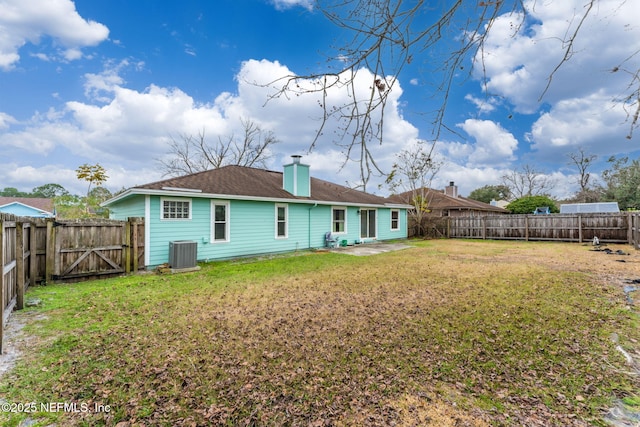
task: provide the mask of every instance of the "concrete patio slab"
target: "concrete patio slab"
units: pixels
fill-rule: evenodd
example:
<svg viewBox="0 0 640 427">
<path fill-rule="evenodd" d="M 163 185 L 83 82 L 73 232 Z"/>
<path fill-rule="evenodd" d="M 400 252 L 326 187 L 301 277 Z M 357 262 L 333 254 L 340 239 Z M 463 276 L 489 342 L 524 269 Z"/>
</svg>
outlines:
<svg viewBox="0 0 640 427">
<path fill-rule="evenodd" d="M 363 244 L 331 249 L 334 252 L 347 254 L 357 256 L 367 256 L 382 253 L 401 250 L 411 248 L 412 246 L 402 243 L 367 243 Z"/>
</svg>

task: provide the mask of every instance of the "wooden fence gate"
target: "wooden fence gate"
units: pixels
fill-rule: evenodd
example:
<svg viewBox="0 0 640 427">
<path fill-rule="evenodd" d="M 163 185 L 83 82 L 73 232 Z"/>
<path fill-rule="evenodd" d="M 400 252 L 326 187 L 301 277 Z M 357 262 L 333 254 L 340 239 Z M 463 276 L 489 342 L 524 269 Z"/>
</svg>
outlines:
<svg viewBox="0 0 640 427">
<path fill-rule="evenodd" d="M 136 219 L 132 219 L 128 221 L 96 220 L 53 221 L 47 223 L 47 238 L 54 250 L 47 249 L 47 272 L 46 277 L 56 281 L 72 281 L 89 277 L 120 274 L 137 271 L 141 265 L 140 260 L 144 255 L 144 223 Z"/>
<path fill-rule="evenodd" d="M 38 282 L 73 281 L 132 272 L 144 269 L 144 222 L 143 218 L 131 218 L 127 221 L 95 220 L 56 221 L 52 219 L 27 218 L 4 214 L 0 214 L 0 351 L 1 354 L 4 326 L 12 310 L 24 308 L 24 295 L 28 287 Z"/>
</svg>

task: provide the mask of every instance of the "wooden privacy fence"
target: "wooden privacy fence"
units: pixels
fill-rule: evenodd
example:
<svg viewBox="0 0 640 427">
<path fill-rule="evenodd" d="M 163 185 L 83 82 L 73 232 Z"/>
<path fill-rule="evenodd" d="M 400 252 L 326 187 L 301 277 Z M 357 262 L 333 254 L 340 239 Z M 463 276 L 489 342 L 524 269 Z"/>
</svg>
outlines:
<svg viewBox="0 0 640 427">
<path fill-rule="evenodd" d="M 22 309 L 24 305 L 24 295 L 28 287 L 38 282 L 75 281 L 98 277 L 134 272 L 144 268 L 144 221 L 140 218 L 131 218 L 127 221 L 87 219 L 66 221 L 60 220 L 18 217 L 0 213 L 0 267 L 2 268 L 0 278 L 0 352 L 2 348 L 2 339 L 4 326 L 9 315 L 13 309 Z"/>
<path fill-rule="evenodd" d="M 633 244 L 637 249 L 640 240 L 638 231 L 640 212 L 628 213 L 586 214 L 517 215 L 505 215 L 462 217 L 450 217 L 447 226 L 447 236 L 453 238 L 502 239 L 525 240 L 542 240 L 580 242 L 591 241 L 596 237 L 602 242 Z"/>
<path fill-rule="evenodd" d="M 635 212 L 631 214 L 630 223 L 630 237 L 631 243 L 636 249 L 640 249 L 640 212 Z"/>
</svg>

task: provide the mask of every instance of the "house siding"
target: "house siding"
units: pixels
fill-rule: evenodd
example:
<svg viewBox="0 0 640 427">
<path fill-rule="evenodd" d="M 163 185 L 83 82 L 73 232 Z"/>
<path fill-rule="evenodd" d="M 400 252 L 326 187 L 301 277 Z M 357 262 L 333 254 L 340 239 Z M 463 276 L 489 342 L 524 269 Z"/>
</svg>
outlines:
<svg viewBox="0 0 640 427">
<path fill-rule="evenodd" d="M 137 196 L 121 201 L 117 206 L 109 207 L 109 218 L 117 220 L 126 220 L 131 217 L 144 217 L 145 215 L 144 196 Z"/>
<path fill-rule="evenodd" d="M 388 209 L 378 209 L 378 240 L 402 239 L 407 237 L 407 219 L 406 210 L 402 209 L 399 210 L 399 227 L 396 231 L 391 229 L 391 211 L 395 209 Z"/>
<path fill-rule="evenodd" d="M 183 197 L 182 199 L 191 201 L 191 219 L 162 220 L 161 204 L 162 196 L 149 196 L 149 217 L 145 219 L 148 226 L 148 240 L 146 244 L 147 267 L 154 267 L 168 262 L 170 242 L 178 240 L 191 240 L 197 242 L 197 256 L 199 261 L 217 260 L 271 253 L 276 253 L 324 247 L 324 234 L 332 229 L 332 206 L 309 203 L 289 203 L 277 202 L 278 206 L 287 205 L 287 238 L 276 237 L 276 202 L 224 199 L 194 198 Z M 407 238 L 406 210 L 399 209 L 399 230 L 391 231 L 391 208 L 377 208 L 377 240 Z M 228 203 L 229 232 L 228 241 L 213 241 L 212 230 L 212 200 Z M 111 205 L 110 216 L 114 219 L 124 219 L 135 216 L 145 216 L 145 196 L 135 196 Z M 352 244 L 360 239 L 360 220 L 358 207 L 346 207 L 346 233 L 338 234 L 339 238 Z"/>
</svg>

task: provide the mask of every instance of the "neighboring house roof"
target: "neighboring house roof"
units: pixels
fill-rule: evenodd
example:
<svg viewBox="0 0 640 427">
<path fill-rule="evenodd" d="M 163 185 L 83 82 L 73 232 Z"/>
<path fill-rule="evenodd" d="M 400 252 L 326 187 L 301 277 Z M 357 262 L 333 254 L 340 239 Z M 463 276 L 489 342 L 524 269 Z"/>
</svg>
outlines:
<svg viewBox="0 0 640 427">
<path fill-rule="evenodd" d="M 54 204 L 52 199 L 46 198 L 5 197 L 0 196 L 0 212 L 11 213 L 24 216 L 54 217 Z"/>
<path fill-rule="evenodd" d="M 442 211 L 447 210 L 465 210 L 482 211 L 498 213 L 507 213 L 508 211 L 503 208 L 460 196 L 454 197 L 444 194 L 442 191 L 425 188 L 424 196 L 428 201 L 429 208 L 433 211 L 438 210 Z M 390 197 L 397 202 L 412 203 L 413 193 L 415 192 L 409 191 Z"/>
<path fill-rule="evenodd" d="M 221 168 L 168 179 L 131 188 L 103 204 L 107 205 L 134 194 L 156 194 L 167 195 L 176 194 L 198 197 L 225 196 L 230 198 L 303 201 L 328 203 L 366 205 L 397 205 L 392 200 L 360 191 L 319 179 L 311 177 L 311 193 L 310 197 L 295 196 L 283 189 L 283 173 L 274 171 L 241 166 L 229 165 Z"/>
</svg>

